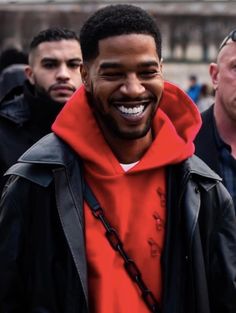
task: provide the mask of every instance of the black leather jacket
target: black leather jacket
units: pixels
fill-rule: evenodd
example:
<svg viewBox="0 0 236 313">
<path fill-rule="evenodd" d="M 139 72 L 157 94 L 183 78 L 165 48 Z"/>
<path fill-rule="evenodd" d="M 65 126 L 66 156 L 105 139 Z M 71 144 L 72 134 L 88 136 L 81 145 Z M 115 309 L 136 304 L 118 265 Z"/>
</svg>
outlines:
<svg viewBox="0 0 236 313">
<path fill-rule="evenodd" d="M 89 313 L 87 281 L 86 256 L 84 241 L 83 194 L 83 179 L 81 161 L 69 147 L 53 134 L 49 134 L 28 150 L 7 173 L 11 175 L 1 200 L 0 215 L 0 313 Z M 162 308 L 162 313 L 236 313 L 236 223 L 233 205 L 228 193 L 221 183 L 219 176 L 214 173 L 197 157 L 194 156 L 184 162 L 167 168 L 167 221 L 164 253 L 162 261 L 164 282 Z"/>
<path fill-rule="evenodd" d="M 3 175 L 8 168 L 13 165 L 22 154 L 34 143 L 47 134 L 51 132 L 51 126 L 62 107 L 62 105 L 53 101 L 48 98 L 34 95 L 34 88 L 27 80 L 24 86 L 19 86 L 11 90 L 3 99 L 0 103 L 0 195 L 5 182 Z"/>
</svg>

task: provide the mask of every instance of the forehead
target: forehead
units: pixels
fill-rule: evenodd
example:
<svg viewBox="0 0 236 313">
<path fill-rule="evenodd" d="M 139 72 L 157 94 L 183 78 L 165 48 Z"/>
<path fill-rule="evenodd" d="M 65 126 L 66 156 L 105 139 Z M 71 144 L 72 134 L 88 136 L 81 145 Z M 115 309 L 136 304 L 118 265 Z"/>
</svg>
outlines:
<svg viewBox="0 0 236 313">
<path fill-rule="evenodd" d="M 38 45 L 32 52 L 32 57 L 36 60 L 40 60 L 43 58 L 49 58 L 60 59 L 64 58 L 68 59 L 73 58 L 82 58 L 82 55 L 80 45 L 78 41 L 71 39 L 73 40 L 64 40 L 48 42 L 43 42 Z"/>
<path fill-rule="evenodd" d="M 224 62 L 230 62 L 232 60 L 236 59 L 236 42 L 230 41 L 222 48 L 222 49 L 219 53 L 218 57 L 218 61 L 219 63 Z"/>
<path fill-rule="evenodd" d="M 154 39 L 152 36 L 143 34 L 129 34 L 127 35 L 122 35 L 111 37 L 106 38 L 99 41 L 98 49 L 99 53 L 97 58 L 101 60 L 113 60 L 111 61 L 117 60 L 117 62 L 127 59 L 131 63 L 134 59 L 134 57 L 138 57 L 143 61 L 151 59 L 159 60 L 156 44 Z"/>
</svg>

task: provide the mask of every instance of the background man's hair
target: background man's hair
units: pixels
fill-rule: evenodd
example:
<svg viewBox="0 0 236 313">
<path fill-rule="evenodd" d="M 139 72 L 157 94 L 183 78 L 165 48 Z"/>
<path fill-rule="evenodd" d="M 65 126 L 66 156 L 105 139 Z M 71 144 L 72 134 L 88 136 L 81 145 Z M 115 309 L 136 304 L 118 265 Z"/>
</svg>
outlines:
<svg viewBox="0 0 236 313">
<path fill-rule="evenodd" d="M 94 13 L 84 24 L 80 32 L 80 40 L 83 59 L 85 62 L 94 59 L 98 54 L 98 42 L 103 39 L 114 36 L 126 34 L 145 34 L 150 35 L 154 38 L 159 58 L 161 59 L 161 35 L 154 19 L 145 11 L 137 6 L 123 4 L 119 5 L 111 5 L 101 9 Z"/>
<path fill-rule="evenodd" d="M 36 35 L 32 40 L 30 44 L 30 51 L 34 50 L 38 45 L 44 42 L 49 42 L 65 40 L 75 40 L 79 42 L 79 35 L 75 32 L 69 29 L 61 27 L 53 27 L 45 30 L 43 30 Z"/>
</svg>

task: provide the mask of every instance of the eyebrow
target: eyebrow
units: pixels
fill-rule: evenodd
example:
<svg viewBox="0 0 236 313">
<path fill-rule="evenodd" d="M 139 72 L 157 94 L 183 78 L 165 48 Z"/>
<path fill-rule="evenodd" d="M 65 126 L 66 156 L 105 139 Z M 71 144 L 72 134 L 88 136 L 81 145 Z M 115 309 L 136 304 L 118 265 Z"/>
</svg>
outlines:
<svg viewBox="0 0 236 313">
<path fill-rule="evenodd" d="M 114 62 L 105 62 L 100 64 L 100 69 L 118 68 L 122 68 L 123 66 L 124 65 Z M 158 62 L 154 61 L 146 61 L 144 62 L 143 62 L 139 64 L 138 63 L 138 67 L 143 67 L 158 66 L 159 68 L 160 64 Z"/>
<path fill-rule="evenodd" d="M 44 57 L 46 58 L 42 58 L 41 60 L 42 64 L 44 62 L 48 62 L 48 61 L 52 62 L 56 62 L 60 61 L 60 60 L 56 58 Z M 65 61 L 67 62 L 71 62 L 75 61 L 82 62 L 82 58 L 72 58 Z"/>
<path fill-rule="evenodd" d="M 77 61 L 82 62 L 82 58 L 71 58 L 73 59 L 70 59 L 66 60 L 71 62 L 72 61 Z"/>
</svg>

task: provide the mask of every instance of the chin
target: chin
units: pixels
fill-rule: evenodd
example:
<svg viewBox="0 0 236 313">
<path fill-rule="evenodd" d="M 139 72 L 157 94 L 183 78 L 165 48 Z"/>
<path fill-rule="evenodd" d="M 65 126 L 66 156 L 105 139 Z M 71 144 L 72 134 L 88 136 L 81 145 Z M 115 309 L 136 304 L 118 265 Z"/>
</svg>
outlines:
<svg viewBox="0 0 236 313">
<path fill-rule="evenodd" d="M 129 132 L 125 132 L 120 130 L 115 130 L 114 132 L 118 138 L 119 137 L 120 139 L 131 140 L 136 140 L 142 138 L 146 136 L 150 130 L 150 127 L 148 127 L 142 130 L 134 130 Z"/>
<path fill-rule="evenodd" d="M 58 99 L 54 99 L 54 101 L 62 105 L 64 105 L 69 99 L 70 98 L 66 99 L 60 99 L 62 98 Z"/>
</svg>

